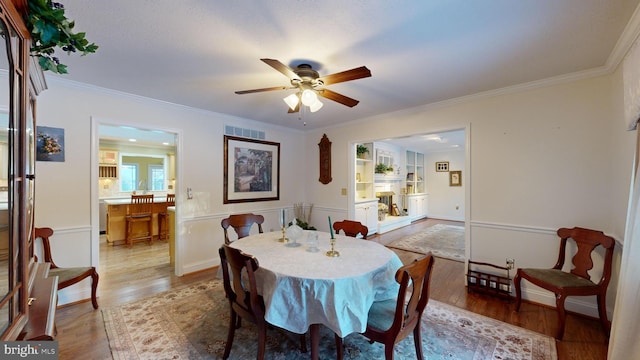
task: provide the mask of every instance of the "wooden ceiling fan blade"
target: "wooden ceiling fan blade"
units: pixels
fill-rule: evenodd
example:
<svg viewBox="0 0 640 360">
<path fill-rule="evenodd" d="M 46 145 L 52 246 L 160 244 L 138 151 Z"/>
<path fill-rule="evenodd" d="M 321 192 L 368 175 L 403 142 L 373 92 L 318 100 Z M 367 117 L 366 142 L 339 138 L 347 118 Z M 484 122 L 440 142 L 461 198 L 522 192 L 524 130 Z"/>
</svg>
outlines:
<svg viewBox="0 0 640 360">
<path fill-rule="evenodd" d="M 354 99 L 335 92 L 328 89 L 317 90 L 318 95 L 323 97 L 337 102 L 349 107 L 353 107 L 359 103 L 359 101 Z"/>
<path fill-rule="evenodd" d="M 274 59 L 262 58 L 264 59 L 259 59 L 276 70 L 280 72 L 292 80 L 299 80 L 301 81 L 300 77 L 290 68 L 279 61 Z"/>
<path fill-rule="evenodd" d="M 286 90 L 290 88 L 291 87 L 285 86 L 275 86 L 277 87 L 273 87 L 256 89 L 249 90 L 235 91 L 235 94 L 245 94 L 261 92 L 269 91 L 282 90 Z"/>
<path fill-rule="evenodd" d="M 365 66 L 361 66 L 353 69 L 320 77 L 318 78 L 325 84 L 323 85 L 328 85 L 342 82 L 354 80 L 362 78 L 371 77 L 371 71 Z"/>
</svg>

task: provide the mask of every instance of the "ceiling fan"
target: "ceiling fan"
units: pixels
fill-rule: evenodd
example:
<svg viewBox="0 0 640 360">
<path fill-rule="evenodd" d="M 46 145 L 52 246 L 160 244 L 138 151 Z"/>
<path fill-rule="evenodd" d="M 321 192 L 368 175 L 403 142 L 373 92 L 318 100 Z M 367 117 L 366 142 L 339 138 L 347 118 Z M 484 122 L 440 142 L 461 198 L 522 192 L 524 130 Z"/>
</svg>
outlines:
<svg viewBox="0 0 640 360">
<path fill-rule="evenodd" d="M 245 94 L 268 91 L 297 89 L 297 92 L 288 96 L 284 100 L 289 107 L 288 113 L 295 113 L 300 111 L 300 103 L 309 107 L 311 112 L 317 111 L 324 105 L 316 98 L 319 96 L 332 100 L 349 107 L 353 107 L 359 103 L 359 101 L 330 90 L 324 87 L 327 85 L 354 80 L 371 76 L 370 70 L 364 66 L 324 76 L 322 76 L 308 64 L 301 64 L 293 69 L 274 59 L 264 58 L 260 60 L 286 76 L 290 79 L 291 86 L 281 86 L 239 91 L 235 91 L 236 94 Z"/>
</svg>

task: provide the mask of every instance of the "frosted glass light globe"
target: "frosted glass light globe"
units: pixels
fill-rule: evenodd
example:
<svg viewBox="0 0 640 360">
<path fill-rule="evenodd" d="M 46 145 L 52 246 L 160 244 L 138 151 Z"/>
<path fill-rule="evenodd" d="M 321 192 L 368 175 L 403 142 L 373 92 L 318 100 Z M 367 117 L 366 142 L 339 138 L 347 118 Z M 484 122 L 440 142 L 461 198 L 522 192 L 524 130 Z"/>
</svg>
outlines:
<svg viewBox="0 0 640 360">
<path fill-rule="evenodd" d="M 317 101 L 317 97 L 316 93 L 312 90 L 307 89 L 302 92 L 301 99 L 301 101 L 304 105 L 309 106 L 313 104 Z"/>
</svg>

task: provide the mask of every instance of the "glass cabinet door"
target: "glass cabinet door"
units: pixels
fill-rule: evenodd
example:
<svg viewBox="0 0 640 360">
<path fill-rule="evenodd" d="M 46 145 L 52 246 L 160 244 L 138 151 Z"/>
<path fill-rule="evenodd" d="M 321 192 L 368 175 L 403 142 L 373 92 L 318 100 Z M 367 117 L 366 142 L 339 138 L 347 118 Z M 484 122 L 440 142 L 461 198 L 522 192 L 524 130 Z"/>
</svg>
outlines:
<svg viewBox="0 0 640 360">
<path fill-rule="evenodd" d="M 11 288 L 9 274 L 10 265 L 9 222 L 9 210 L 11 207 L 9 203 L 9 189 L 8 182 L 11 164 L 9 152 L 10 148 L 9 141 L 9 111 L 5 108 L 0 114 L 0 301 L 10 302 L 9 296 Z M 8 32 L 4 22 L 0 20 L 0 31 L 3 40 L 0 44 L 1 49 L 0 54 L 0 68 L 4 70 L 9 68 L 6 43 Z M 10 305 L 5 306 L 0 306 L 0 333 L 6 331 L 10 323 Z M 10 90 L 8 81 L 0 81 L 0 93 L 5 98 L 3 103 L 10 103 L 9 98 Z"/>
<path fill-rule="evenodd" d="M 0 137 L 0 340 L 15 340 L 28 321 L 27 299 L 29 290 L 27 282 L 29 256 L 26 250 L 28 233 L 26 230 L 26 205 L 28 198 L 25 193 L 25 178 L 27 161 L 25 153 L 28 146 L 25 135 L 28 88 L 28 32 L 12 1 L 0 0 L 0 34 L 2 39 L 0 57 Z"/>
</svg>

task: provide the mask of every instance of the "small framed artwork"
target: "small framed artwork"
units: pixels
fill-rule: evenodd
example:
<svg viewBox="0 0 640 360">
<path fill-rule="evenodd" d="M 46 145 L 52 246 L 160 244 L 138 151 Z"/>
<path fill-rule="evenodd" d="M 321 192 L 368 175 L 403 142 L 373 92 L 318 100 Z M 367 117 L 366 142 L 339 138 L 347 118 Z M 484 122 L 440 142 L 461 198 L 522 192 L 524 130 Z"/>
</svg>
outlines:
<svg viewBox="0 0 640 360">
<path fill-rule="evenodd" d="M 64 129 L 62 128 L 54 128 L 52 127 L 36 126 L 36 160 L 41 161 L 64 162 L 65 158 Z"/>
<path fill-rule="evenodd" d="M 223 204 L 234 203 L 279 200 L 279 195 L 280 143 L 230 136 L 224 136 L 224 195 Z"/>
<path fill-rule="evenodd" d="M 442 162 L 436 162 L 436 172 L 448 172 L 449 170 L 449 162 L 444 161 Z"/>
<path fill-rule="evenodd" d="M 450 182 L 450 186 L 461 186 L 461 171 L 450 171 L 449 174 Z"/>
</svg>

